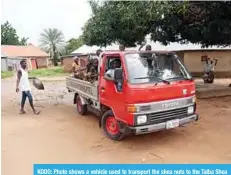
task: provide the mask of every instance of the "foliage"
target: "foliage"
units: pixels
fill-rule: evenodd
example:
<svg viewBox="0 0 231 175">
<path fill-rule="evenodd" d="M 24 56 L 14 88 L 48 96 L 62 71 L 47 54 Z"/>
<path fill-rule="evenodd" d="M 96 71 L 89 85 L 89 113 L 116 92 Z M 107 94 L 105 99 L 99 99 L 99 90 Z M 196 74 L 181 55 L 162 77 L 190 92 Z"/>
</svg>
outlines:
<svg viewBox="0 0 231 175">
<path fill-rule="evenodd" d="M 13 72 L 11 71 L 1 71 L 1 77 L 2 79 L 12 77 L 13 76 Z"/>
<path fill-rule="evenodd" d="M 17 34 L 16 29 L 13 28 L 11 24 L 7 21 L 5 23 L 1 25 L 1 45 L 27 45 L 27 41 L 29 39 L 24 37 L 20 39 L 18 35 Z"/>
<path fill-rule="evenodd" d="M 32 70 L 29 72 L 29 76 L 32 77 L 48 77 L 52 76 L 50 77 L 59 76 L 65 76 L 69 74 L 65 73 L 63 67 L 57 66 L 58 67 L 45 68 Z M 14 74 L 14 72 L 12 71 L 1 71 L 1 77 L 2 79 L 12 77 Z"/>
<path fill-rule="evenodd" d="M 32 77 L 38 77 L 53 76 L 63 76 L 68 74 L 66 72 L 65 74 L 63 67 L 61 67 L 57 66 L 57 67 L 48 68 L 36 69 L 29 72 L 29 76 Z"/>
<path fill-rule="evenodd" d="M 210 2 L 204 1 L 205 2 L 199 1 L 104 1 L 100 3 L 95 1 L 90 1 L 93 15 L 86 23 L 83 29 L 83 39 L 86 44 L 93 45 L 105 46 L 115 42 L 117 42 L 126 46 L 134 46 L 141 43 L 148 34 L 151 34 L 151 39 L 154 41 L 159 41 L 166 46 L 170 42 L 178 42 L 185 43 L 189 42 L 201 44 L 206 47 L 214 45 L 222 46 L 231 44 L 231 2 L 225 1 Z"/>
<path fill-rule="evenodd" d="M 77 38 L 71 38 L 67 43 L 67 44 L 65 48 L 66 52 L 66 55 L 70 55 L 69 54 L 83 45 L 83 41 L 81 35 L 80 37 L 76 39 Z"/>
<path fill-rule="evenodd" d="M 156 41 L 160 41 L 164 44 L 168 44 L 170 42 L 178 42 L 185 43 L 189 42 L 202 44 L 202 46 L 206 47 L 215 45 L 222 46 L 226 46 L 231 44 L 231 2 L 224 1 L 216 2 L 209 2 L 206 1 L 202 2 L 190 2 L 182 6 L 183 2 L 173 2 L 172 7 L 171 13 L 166 14 L 164 18 L 156 23 L 157 27 L 153 27 L 150 32 L 152 35 L 152 40 Z M 155 30 L 159 27 L 160 31 Z"/>
<path fill-rule="evenodd" d="M 49 52 L 51 56 L 54 61 L 54 65 L 57 66 L 58 64 L 58 57 L 60 52 L 64 49 L 65 45 L 64 37 L 63 32 L 55 28 L 54 29 L 48 28 L 50 29 L 44 29 L 44 30 L 40 35 L 40 47 L 47 52 Z"/>
</svg>

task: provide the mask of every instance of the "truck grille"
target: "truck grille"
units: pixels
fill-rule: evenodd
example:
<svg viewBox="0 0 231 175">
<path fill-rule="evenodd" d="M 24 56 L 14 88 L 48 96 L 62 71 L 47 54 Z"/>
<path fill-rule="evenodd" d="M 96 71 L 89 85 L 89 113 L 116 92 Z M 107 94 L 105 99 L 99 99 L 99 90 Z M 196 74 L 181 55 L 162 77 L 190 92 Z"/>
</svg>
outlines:
<svg viewBox="0 0 231 175">
<path fill-rule="evenodd" d="M 172 110 L 164 111 L 153 113 L 147 115 L 148 119 L 148 123 L 151 124 L 155 124 L 165 122 L 169 120 L 178 119 L 182 118 L 187 117 L 187 109 L 188 109 L 186 106 L 185 108 L 181 108 Z"/>
</svg>

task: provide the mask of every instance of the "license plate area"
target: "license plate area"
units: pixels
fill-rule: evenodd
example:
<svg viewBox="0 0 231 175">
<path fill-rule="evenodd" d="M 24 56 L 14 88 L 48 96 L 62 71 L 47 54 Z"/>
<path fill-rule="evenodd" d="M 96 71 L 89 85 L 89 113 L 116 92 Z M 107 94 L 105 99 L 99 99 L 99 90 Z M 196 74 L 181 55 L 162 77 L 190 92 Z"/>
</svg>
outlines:
<svg viewBox="0 0 231 175">
<path fill-rule="evenodd" d="M 168 121 L 166 123 L 166 129 L 170 129 L 175 128 L 179 126 L 179 119 L 176 119 Z"/>
</svg>

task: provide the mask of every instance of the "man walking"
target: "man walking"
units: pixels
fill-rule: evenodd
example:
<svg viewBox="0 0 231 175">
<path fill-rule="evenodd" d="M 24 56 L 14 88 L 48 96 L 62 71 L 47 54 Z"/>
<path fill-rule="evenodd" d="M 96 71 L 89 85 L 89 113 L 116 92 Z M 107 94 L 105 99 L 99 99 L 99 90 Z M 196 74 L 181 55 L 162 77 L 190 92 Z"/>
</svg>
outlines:
<svg viewBox="0 0 231 175">
<path fill-rule="evenodd" d="M 21 114 L 25 114 L 25 110 L 24 109 L 26 98 L 30 99 L 29 100 L 30 105 L 34 113 L 34 114 L 38 115 L 40 112 L 41 111 L 36 111 L 33 104 L 33 99 L 31 93 L 30 83 L 29 82 L 27 68 L 27 64 L 25 60 L 21 60 L 23 61 L 20 61 L 21 68 L 18 70 L 17 75 L 16 88 L 16 92 L 22 91 L 21 108 L 20 112 Z"/>
</svg>

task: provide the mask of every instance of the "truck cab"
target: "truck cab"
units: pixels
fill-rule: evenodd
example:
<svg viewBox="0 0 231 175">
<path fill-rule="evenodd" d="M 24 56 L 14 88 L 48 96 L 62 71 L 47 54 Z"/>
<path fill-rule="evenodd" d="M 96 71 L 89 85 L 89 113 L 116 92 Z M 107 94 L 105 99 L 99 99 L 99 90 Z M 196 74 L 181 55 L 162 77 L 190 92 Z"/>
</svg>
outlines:
<svg viewBox="0 0 231 175">
<path fill-rule="evenodd" d="M 67 78 L 67 88 L 71 91 L 75 91 L 75 102 L 77 105 L 77 109 L 80 114 L 85 114 L 88 109 L 93 109 L 99 116 L 100 125 L 103 129 L 104 133 L 110 138 L 114 140 L 119 140 L 128 134 L 145 134 L 162 130 L 174 128 L 198 120 L 198 114 L 196 114 L 196 106 L 195 83 L 191 75 L 178 56 L 172 52 L 158 52 L 152 51 L 148 52 L 138 51 L 129 51 L 121 52 L 105 52 L 99 62 L 99 69 L 98 80 L 92 84 L 71 78 Z M 79 88 L 84 85 L 85 83 L 85 87 Z"/>
</svg>

